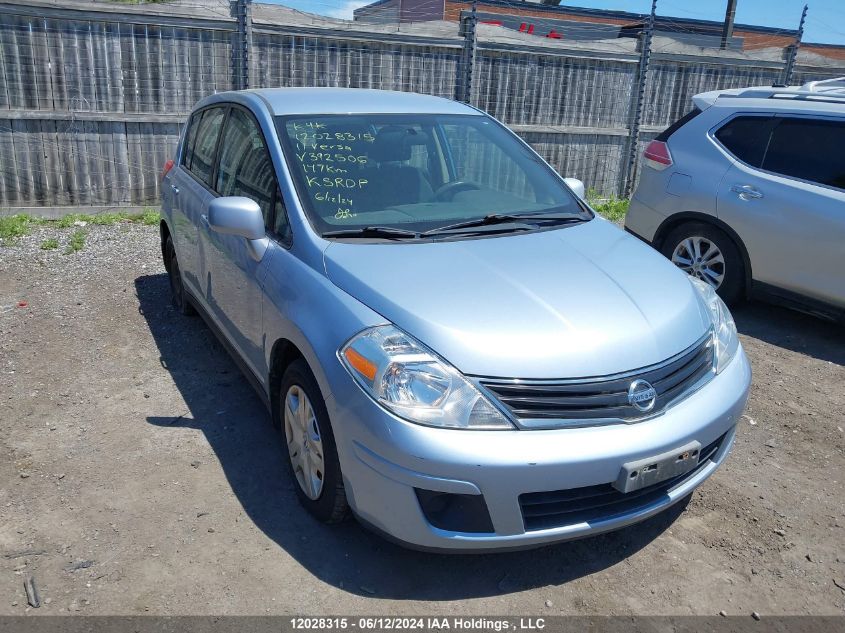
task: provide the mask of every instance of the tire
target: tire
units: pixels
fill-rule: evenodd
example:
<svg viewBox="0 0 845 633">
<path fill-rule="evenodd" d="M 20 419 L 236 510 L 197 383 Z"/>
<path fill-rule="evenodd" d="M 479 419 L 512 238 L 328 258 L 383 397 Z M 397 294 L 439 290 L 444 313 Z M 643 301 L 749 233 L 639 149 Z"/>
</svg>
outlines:
<svg viewBox="0 0 845 633">
<path fill-rule="evenodd" d="M 715 288 L 719 296 L 728 304 L 737 304 L 745 295 L 745 267 L 737 245 L 724 231 L 712 225 L 700 222 L 689 222 L 672 229 L 662 242 L 660 252 L 677 266 L 689 274 L 705 281 Z M 695 261 L 696 250 L 699 255 L 699 260 Z"/>
<path fill-rule="evenodd" d="M 279 413 L 288 465 L 300 503 L 317 519 L 325 523 L 338 523 L 347 516 L 348 508 L 336 446 L 326 407 L 315 378 L 304 360 L 298 359 L 287 368 L 281 382 L 279 405 Z"/>
<path fill-rule="evenodd" d="M 165 261 L 169 279 L 171 295 L 171 301 L 175 309 L 181 314 L 187 316 L 192 316 L 196 314 L 196 310 L 190 301 L 185 290 L 178 261 L 172 239 L 168 236 L 165 243 Z"/>
</svg>

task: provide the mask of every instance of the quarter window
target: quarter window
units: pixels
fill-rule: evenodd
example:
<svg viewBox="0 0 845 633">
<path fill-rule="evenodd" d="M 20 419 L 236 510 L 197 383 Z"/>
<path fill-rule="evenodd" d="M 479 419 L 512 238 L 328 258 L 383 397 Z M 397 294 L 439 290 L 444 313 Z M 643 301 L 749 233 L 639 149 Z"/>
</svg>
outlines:
<svg viewBox="0 0 845 633">
<path fill-rule="evenodd" d="M 257 202 L 262 211 L 267 229 L 274 232 L 283 239 L 288 239 L 289 229 L 287 217 L 277 182 L 273 165 L 263 135 L 254 118 L 242 109 L 233 107 L 226 124 L 221 144 L 220 159 L 215 187 L 216 191 L 222 196 L 244 196 Z"/>
<path fill-rule="evenodd" d="M 773 132 L 763 162 L 764 170 L 829 186 L 845 189 L 845 122 L 839 121 L 797 118 L 783 118 Z"/>
</svg>

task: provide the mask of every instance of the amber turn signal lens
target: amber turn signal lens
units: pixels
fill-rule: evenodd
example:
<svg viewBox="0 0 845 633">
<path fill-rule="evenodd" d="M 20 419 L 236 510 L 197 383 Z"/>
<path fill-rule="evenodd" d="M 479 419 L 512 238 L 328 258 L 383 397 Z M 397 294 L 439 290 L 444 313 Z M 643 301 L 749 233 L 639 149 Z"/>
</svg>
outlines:
<svg viewBox="0 0 845 633">
<path fill-rule="evenodd" d="M 374 380 L 377 372 L 377 367 L 378 366 L 350 347 L 344 351 L 344 355 L 351 366 L 362 375 L 372 382 Z"/>
</svg>

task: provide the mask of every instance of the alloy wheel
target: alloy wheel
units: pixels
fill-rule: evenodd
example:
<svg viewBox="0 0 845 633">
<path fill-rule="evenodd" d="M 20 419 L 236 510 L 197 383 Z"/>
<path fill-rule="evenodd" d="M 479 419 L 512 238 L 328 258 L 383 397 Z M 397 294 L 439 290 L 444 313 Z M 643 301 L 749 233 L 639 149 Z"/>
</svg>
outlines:
<svg viewBox="0 0 845 633">
<path fill-rule="evenodd" d="M 704 281 L 716 289 L 720 288 L 725 276 L 725 262 L 723 254 L 716 244 L 705 237 L 697 236 L 690 236 L 679 243 L 675 248 L 671 257 L 672 262 L 688 274 Z"/>
</svg>

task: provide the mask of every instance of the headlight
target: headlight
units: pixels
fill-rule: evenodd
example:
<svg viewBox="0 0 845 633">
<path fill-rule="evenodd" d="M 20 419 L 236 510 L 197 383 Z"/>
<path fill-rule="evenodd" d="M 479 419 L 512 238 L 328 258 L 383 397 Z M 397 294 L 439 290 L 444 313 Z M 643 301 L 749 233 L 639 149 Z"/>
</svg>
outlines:
<svg viewBox="0 0 845 633">
<path fill-rule="evenodd" d="M 354 378 L 374 400 L 395 414 L 412 422 L 430 426 L 469 429 L 512 429 L 513 425 L 488 399 L 453 367 L 438 357 L 413 338 L 392 325 L 372 327 L 361 332 L 339 350 L 339 358 Z"/>
<path fill-rule="evenodd" d="M 708 309 L 713 327 L 714 361 L 714 367 L 717 374 L 728 364 L 737 351 L 739 344 L 735 322 L 728 308 L 718 295 L 713 287 L 705 282 L 689 276 L 690 281 L 699 293 Z"/>
</svg>

